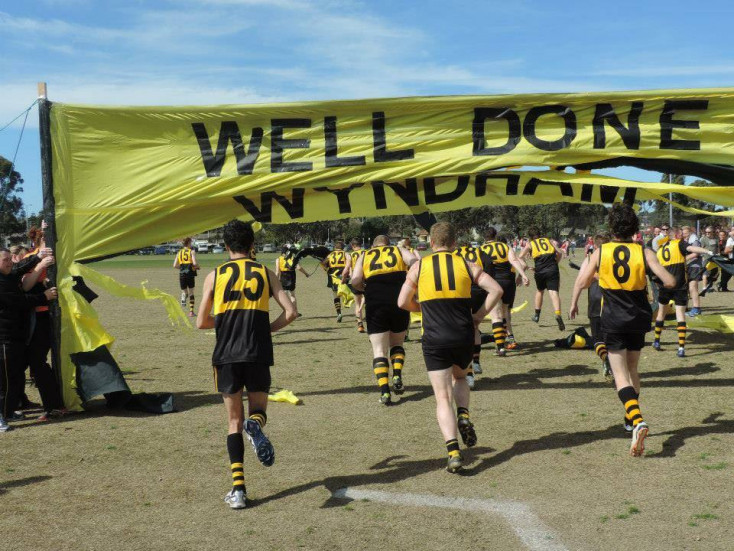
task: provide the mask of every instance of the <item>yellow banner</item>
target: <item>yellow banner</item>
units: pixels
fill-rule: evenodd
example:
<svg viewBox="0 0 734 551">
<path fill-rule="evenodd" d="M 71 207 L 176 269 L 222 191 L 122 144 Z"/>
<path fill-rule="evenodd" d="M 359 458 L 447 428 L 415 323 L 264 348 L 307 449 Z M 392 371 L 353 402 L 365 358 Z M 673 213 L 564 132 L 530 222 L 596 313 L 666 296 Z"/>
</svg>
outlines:
<svg viewBox="0 0 734 551">
<path fill-rule="evenodd" d="M 700 188 L 631 182 L 593 175 L 538 169 L 571 166 L 581 170 L 626 165 L 670 173 L 694 175 L 725 184 L 734 180 L 734 152 L 731 147 L 734 124 L 734 88 L 613 93 L 435 97 L 204 107 L 110 107 L 52 104 L 50 121 L 52 174 L 55 205 L 56 252 L 62 311 L 62 366 L 67 406 L 79 407 L 72 399 L 74 369 L 68 354 L 113 340 L 99 325 L 91 307 L 81 302 L 71 289 L 72 264 L 191 235 L 222 224 L 234 217 L 265 223 L 306 222 L 350 217 L 438 212 L 483 205 L 528 205 L 560 202 L 609 203 L 626 198 L 631 200 L 666 199 L 666 193 L 675 192 L 734 209 L 732 194 L 727 187 Z M 537 169 L 531 172 L 500 170 L 516 166 Z M 96 282 L 111 290 L 110 281 Z M 175 303 L 164 297 L 169 309 Z"/>
</svg>

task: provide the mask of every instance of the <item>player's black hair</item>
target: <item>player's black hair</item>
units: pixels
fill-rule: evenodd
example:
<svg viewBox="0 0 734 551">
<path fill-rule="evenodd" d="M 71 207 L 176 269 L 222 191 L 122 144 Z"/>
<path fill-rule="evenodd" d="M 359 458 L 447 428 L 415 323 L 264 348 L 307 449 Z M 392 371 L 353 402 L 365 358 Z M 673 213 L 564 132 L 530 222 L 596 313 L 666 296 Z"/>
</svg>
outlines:
<svg viewBox="0 0 734 551">
<path fill-rule="evenodd" d="M 628 239 L 635 235 L 639 230 L 639 221 L 637 216 L 632 207 L 627 204 L 619 203 L 612 206 L 609 212 L 608 219 L 608 225 L 613 236 L 620 239 Z"/>
<path fill-rule="evenodd" d="M 533 227 L 528 228 L 528 235 L 530 239 L 536 239 L 540 237 L 540 233 L 538 229 L 538 228 L 533 226 Z"/>
<path fill-rule="evenodd" d="M 254 232 L 250 223 L 247 223 L 237 219 L 233 219 L 224 226 L 223 237 L 225 244 L 233 253 L 248 254 L 253 245 L 254 241 Z"/>
<path fill-rule="evenodd" d="M 497 231 L 494 227 L 490 226 L 485 232 L 485 239 L 488 240 L 494 241 L 497 237 Z"/>
</svg>

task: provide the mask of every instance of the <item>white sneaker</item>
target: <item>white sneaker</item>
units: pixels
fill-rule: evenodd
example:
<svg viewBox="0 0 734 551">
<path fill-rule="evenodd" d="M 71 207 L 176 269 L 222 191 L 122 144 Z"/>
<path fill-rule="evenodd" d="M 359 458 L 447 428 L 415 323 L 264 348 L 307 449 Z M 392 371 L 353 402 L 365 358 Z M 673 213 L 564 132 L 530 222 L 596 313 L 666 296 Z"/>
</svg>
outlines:
<svg viewBox="0 0 734 551">
<path fill-rule="evenodd" d="M 0 415 L 0 432 L 6 432 L 12 430 L 12 427 L 10 426 L 2 415 Z"/>
<path fill-rule="evenodd" d="M 632 437 L 630 449 L 630 455 L 634 457 L 639 457 L 643 455 L 644 451 L 644 441 L 649 432 L 649 428 L 645 422 L 641 420 L 634 428 L 632 432 Z"/>
<path fill-rule="evenodd" d="M 475 375 L 476 374 L 481 374 L 483 370 L 479 361 L 473 361 L 472 364 L 472 369 Z"/>
<path fill-rule="evenodd" d="M 473 390 L 475 386 L 475 379 L 473 375 L 467 375 L 466 378 L 467 383 L 469 387 L 469 388 Z"/>
<path fill-rule="evenodd" d="M 237 491 L 233 488 L 224 498 L 225 503 L 226 503 L 233 509 L 242 509 L 246 508 L 246 492 L 241 490 Z"/>
</svg>

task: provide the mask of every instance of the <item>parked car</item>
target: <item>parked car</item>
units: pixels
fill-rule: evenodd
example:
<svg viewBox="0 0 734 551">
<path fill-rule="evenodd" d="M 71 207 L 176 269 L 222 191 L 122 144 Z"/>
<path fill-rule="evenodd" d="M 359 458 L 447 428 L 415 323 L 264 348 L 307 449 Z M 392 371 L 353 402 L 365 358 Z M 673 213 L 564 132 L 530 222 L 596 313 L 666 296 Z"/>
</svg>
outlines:
<svg viewBox="0 0 734 551">
<path fill-rule="evenodd" d="M 168 254 L 169 252 L 168 247 L 164 246 L 156 246 L 154 249 L 154 254 L 157 255 L 161 255 Z"/>
<path fill-rule="evenodd" d="M 137 254 L 140 255 L 152 255 L 154 252 L 154 247 L 146 247 L 138 250 Z"/>
<path fill-rule="evenodd" d="M 220 254 L 225 252 L 225 251 L 224 247 L 217 245 L 211 249 L 211 253 L 216 254 Z"/>
<path fill-rule="evenodd" d="M 424 251 L 428 249 L 428 244 L 425 242 L 420 242 L 416 245 L 415 249 L 418 251 Z"/>
<path fill-rule="evenodd" d="M 205 254 L 209 252 L 210 248 L 210 244 L 208 243 L 201 243 L 196 245 L 196 252 L 198 253 Z"/>
<path fill-rule="evenodd" d="M 271 253 L 276 252 L 276 249 L 274 245 L 270 243 L 268 243 L 263 245 L 262 250 L 263 253 Z"/>
</svg>

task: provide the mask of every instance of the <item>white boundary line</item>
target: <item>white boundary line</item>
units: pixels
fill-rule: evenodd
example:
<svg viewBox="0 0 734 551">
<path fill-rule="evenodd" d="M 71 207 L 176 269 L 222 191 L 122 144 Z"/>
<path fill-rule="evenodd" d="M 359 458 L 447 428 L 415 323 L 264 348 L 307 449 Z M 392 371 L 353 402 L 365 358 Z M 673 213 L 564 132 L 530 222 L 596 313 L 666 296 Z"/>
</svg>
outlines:
<svg viewBox="0 0 734 551">
<path fill-rule="evenodd" d="M 498 514 L 504 517 L 520 540 L 532 551 L 567 551 L 567 549 L 553 533 L 531 510 L 527 505 L 519 502 L 489 499 L 451 498 L 425 494 L 393 493 L 380 491 L 356 489 L 347 487 L 339 489 L 333 492 L 333 497 L 356 500 L 366 499 L 371 501 L 382 502 L 398 505 L 445 508 Z"/>
</svg>

